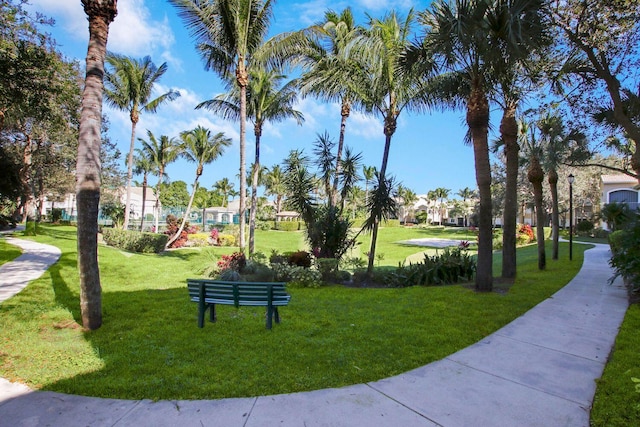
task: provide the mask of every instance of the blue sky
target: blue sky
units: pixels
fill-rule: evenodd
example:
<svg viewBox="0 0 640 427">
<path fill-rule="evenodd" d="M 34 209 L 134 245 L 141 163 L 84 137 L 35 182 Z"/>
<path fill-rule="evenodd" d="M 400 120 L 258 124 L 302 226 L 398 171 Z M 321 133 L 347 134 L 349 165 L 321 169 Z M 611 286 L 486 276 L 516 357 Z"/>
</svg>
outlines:
<svg viewBox="0 0 640 427">
<path fill-rule="evenodd" d="M 234 144 L 215 162 L 206 166 L 200 184 L 210 189 L 215 181 L 225 177 L 236 182 L 235 189 L 239 188 L 237 177 L 239 166 L 239 125 L 219 118 L 205 110 L 193 110 L 198 103 L 212 98 L 224 90 L 217 75 L 206 71 L 190 37 L 175 9 L 165 0 L 119 0 L 118 14 L 110 29 L 108 47 L 110 51 L 138 58 L 149 55 L 157 65 L 167 61 L 168 70 L 161 80 L 159 89 L 164 92 L 170 88 L 180 91 L 182 96 L 175 101 L 162 106 L 156 114 L 142 114 L 135 137 L 146 137 L 147 128 L 157 135 L 177 136 L 180 132 L 201 125 L 232 138 Z M 452 195 L 464 187 L 476 188 L 473 149 L 462 142 L 466 131 L 463 111 L 449 112 L 436 111 L 423 115 L 403 112 L 391 144 L 387 173 L 420 195 L 438 187 L 450 188 Z M 313 98 L 301 99 L 296 108 L 305 114 L 305 123 L 300 127 L 293 120 L 265 126 L 261 143 L 261 163 L 268 167 L 281 163 L 291 149 L 303 149 L 309 154 L 317 134 L 327 131 L 334 140 L 338 139 L 340 120 L 339 104 L 328 104 Z M 379 18 L 393 8 L 404 16 L 412 6 L 418 11 L 426 9 L 429 1 L 354 0 L 350 2 L 322 0 L 307 1 L 281 0 L 275 3 L 271 34 L 300 29 L 320 21 L 328 8 L 339 11 L 350 5 L 359 23 L 366 24 L 366 14 Z M 80 0 L 32 0 L 32 8 L 56 20 L 55 27 L 46 29 L 60 44 L 59 48 L 69 59 L 76 59 L 83 65 L 85 60 L 88 36 L 88 24 Z M 381 118 L 353 112 L 347 123 L 345 143 L 356 152 L 363 152 L 364 165 L 380 167 L 384 142 Z M 123 152 L 123 165 L 129 145 L 131 126 L 127 113 L 112 110 L 105 106 L 104 111 L 110 119 L 110 137 Z M 182 160 L 169 166 L 167 172 L 171 181 L 182 180 L 191 185 L 195 177 L 194 166 Z M 254 158 L 252 125 L 248 125 L 247 137 L 247 168 Z M 492 111 L 494 121 L 499 119 L 500 111 Z"/>
</svg>

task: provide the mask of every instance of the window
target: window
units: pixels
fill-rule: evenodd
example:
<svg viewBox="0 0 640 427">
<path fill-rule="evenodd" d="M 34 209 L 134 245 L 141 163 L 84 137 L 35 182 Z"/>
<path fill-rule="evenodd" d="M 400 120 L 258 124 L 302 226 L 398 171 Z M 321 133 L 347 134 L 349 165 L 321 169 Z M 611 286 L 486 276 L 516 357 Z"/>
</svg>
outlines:
<svg viewBox="0 0 640 427">
<path fill-rule="evenodd" d="M 633 190 L 617 190 L 609 193 L 609 203 L 638 203 L 638 193 Z"/>
</svg>

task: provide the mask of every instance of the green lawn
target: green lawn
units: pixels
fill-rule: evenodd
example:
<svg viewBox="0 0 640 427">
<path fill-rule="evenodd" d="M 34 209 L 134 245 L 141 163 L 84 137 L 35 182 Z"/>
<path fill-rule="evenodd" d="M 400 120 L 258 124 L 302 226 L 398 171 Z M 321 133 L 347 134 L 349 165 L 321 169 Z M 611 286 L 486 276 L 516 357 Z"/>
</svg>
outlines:
<svg viewBox="0 0 640 427">
<path fill-rule="evenodd" d="M 574 248 L 574 262 L 568 262 L 566 245 L 562 246 L 563 260 L 549 263 L 547 271 L 539 272 L 535 269 L 535 245 L 519 250 L 519 280 L 507 291 L 479 295 L 467 286 L 424 287 L 369 289 L 334 286 L 317 289 L 291 288 L 291 304 L 281 309 L 282 323 L 269 331 L 264 328 L 264 311 L 258 308 L 220 307 L 218 323 L 197 328 L 196 305 L 188 301 L 185 279 L 196 275 L 218 250 L 179 250 L 160 255 L 131 254 L 107 247 L 100 247 L 100 257 L 104 323 L 97 331 L 83 332 L 79 326 L 80 316 L 75 233 L 70 227 L 50 227 L 33 239 L 61 247 L 62 259 L 40 279 L 0 306 L 0 376 L 25 382 L 35 388 L 84 395 L 138 399 L 203 399 L 273 394 L 325 388 L 376 380 L 403 372 L 442 358 L 479 340 L 520 315 L 567 283 L 581 267 L 584 244 Z M 391 230 L 394 237 L 402 233 L 395 229 L 382 229 L 383 236 Z"/>
<path fill-rule="evenodd" d="M 21 255 L 22 252 L 20 248 L 12 245 L 8 243 L 4 239 L 0 238 L 0 265 L 11 261 Z"/>
</svg>

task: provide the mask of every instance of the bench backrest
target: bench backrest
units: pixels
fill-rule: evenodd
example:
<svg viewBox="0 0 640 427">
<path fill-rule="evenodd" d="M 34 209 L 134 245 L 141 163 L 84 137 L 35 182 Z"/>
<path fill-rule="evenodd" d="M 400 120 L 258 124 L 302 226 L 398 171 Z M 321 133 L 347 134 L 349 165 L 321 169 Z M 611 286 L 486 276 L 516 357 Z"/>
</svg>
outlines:
<svg viewBox="0 0 640 427">
<path fill-rule="evenodd" d="M 286 305 L 289 301 L 290 297 L 286 291 L 284 282 L 241 282 L 201 279 L 188 279 L 187 282 L 189 291 L 189 295 L 192 301 L 198 301 L 202 300 L 213 303 L 233 303 L 236 307 L 242 305 Z"/>
</svg>

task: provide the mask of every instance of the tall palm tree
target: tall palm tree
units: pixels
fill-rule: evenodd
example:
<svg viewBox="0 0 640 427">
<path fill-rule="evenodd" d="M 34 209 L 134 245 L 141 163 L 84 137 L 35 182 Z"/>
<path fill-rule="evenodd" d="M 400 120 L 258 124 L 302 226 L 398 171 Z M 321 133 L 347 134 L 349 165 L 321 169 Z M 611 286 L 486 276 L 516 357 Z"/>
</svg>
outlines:
<svg viewBox="0 0 640 427">
<path fill-rule="evenodd" d="M 276 213 L 280 213 L 282 208 L 282 201 L 286 193 L 285 178 L 284 174 L 282 170 L 279 165 L 276 165 L 266 172 L 265 176 L 265 180 L 266 194 L 276 197 Z"/>
<path fill-rule="evenodd" d="M 318 40 L 316 48 L 307 60 L 309 67 L 302 77 L 301 88 L 303 94 L 314 94 L 329 102 L 338 101 L 341 105 L 341 120 L 339 137 L 335 157 L 335 170 L 332 189 L 330 193 L 331 202 L 334 206 L 336 202 L 347 119 L 350 115 L 351 109 L 351 99 L 358 96 L 352 88 L 357 86 L 363 82 L 356 71 L 360 67 L 350 54 L 350 47 L 355 38 L 363 32 L 362 28 L 355 25 L 355 21 L 350 8 L 345 8 L 342 12 L 338 13 L 332 10 L 325 11 L 324 22 L 315 25 L 305 30 L 308 36 Z"/>
<path fill-rule="evenodd" d="M 368 31 L 354 43 L 354 54 L 359 64 L 366 64 L 367 71 L 360 88 L 364 87 L 367 91 L 359 92 L 358 98 L 354 100 L 369 112 L 374 112 L 382 117 L 384 122 L 383 130 L 385 137 L 385 142 L 381 166 L 379 170 L 378 191 L 389 194 L 390 189 L 387 184 L 386 172 L 391 141 L 397 127 L 398 118 L 403 110 L 425 111 L 432 101 L 428 84 L 432 76 L 433 69 L 428 62 L 406 61 L 410 46 L 415 16 L 412 9 L 404 20 L 394 12 L 390 12 L 382 19 L 370 18 Z M 372 276 L 375 257 L 375 249 L 380 218 L 371 224 L 372 238 L 367 273 L 368 277 Z"/>
<path fill-rule="evenodd" d="M 148 185 L 148 176 L 153 170 L 153 160 L 152 153 L 149 153 L 142 149 L 136 149 L 137 154 L 134 158 L 134 167 L 133 172 L 134 174 L 143 176 L 142 185 L 142 196 L 141 219 L 139 231 L 143 232 L 146 202 L 146 197 Z"/>
<path fill-rule="evenodd" d="M 143 112 L 155 113 L 159 106 L 180 96 L 178 91 L 171 90 L 152 99 L 153 89 L 167 70 L 167 64 L 163 63 L 160 67 L 156 67 L 149 56 L 140 60 L 126 56 L 109 53 L 106 59 L 112 70 L 105 75 L 106 84 L 105 95 L 109 105 L 120 110 L 129 112 L 131 127 L 130 147 L 127 162 L 127 189 L 125 205 L 125 216 L 123 228 L 128 229 L 131 198 L 131 187 L 136 126 L 139 120 L 139 116 Z"/>
<path fill-rule="evenodd" d="M 76 195 L 78 214 L 77 234 L 78 238 L 78 265 L 80 284 L 80 306 L 83 327 L 88 330 L 98 329 L 102 324 L 102 304 L 100 278 L 98 260 L 98 211 L 101 181 L 100 176 L 101 166 L 100 159 L 104 67 L 109 27 L 117 13 L 117 0 L 82 0 L 82 4 L 89 21 L 89 38 L 86 62 L 86 73 L 82 99 L 79 129 L 78 151 L 76 171 L 77 178 Z"/>
<path fill-rule="evenodd" d="M 231 139 L 225 137 L 222 131 L 212 136 L 211 131 L 201 126 L 197 126 L 194 130 L 182 132 L 180 136 L 182 140 L 182 154 L 187 161 L 196 163 L 196 176 L 193 185 L 189 202 L 180 226 L 176 234 L 168 240 L 166 247 L 169 247 L 173 242 L 179 238 L 183 230 L 192 206 L 197 188 L 199 179 L 203 172 L 204 165 L 211 163 L 224 153 L 224 148 L 231 145 Z"/>
<path fill-rule="evenodd" d="M 399 184 L 397 191 L 399 196 L 402 201 L 403 210 L 404 214 L 403 222 L 406 224 L 408 216 L 413 212 L 413 206 L 418 199 L 416 193 L 412 190 Z"/>
<path fill-rule="evenodd" d="M 466 118 L 474 151 L 476 175 L 480 201 L 478 255 L 476 277 L 476 289 L 480 291 L 491 291 L 493 285 L 491 171 L 489 157 L 488 132 L 489 126 L 489 97 L 501 72 L 499 68 L 504 62 L 505 52 L 516 52 L 520 49 L 528 49 L 523 37 L 527 33 L 521 31 L 522 23 L 518 20 L 516 11 L 526 11 L 530 0 L 437 0 L 432 3 L 430 8 L 420 14 L 419 19 L 427 30 L 422 45 L 427 57 L 435 55 L 445 68 L 459 77 L 468 89 L 468 95 L 465 101 L 466 109 Z"/>
<path fill-rule="evenodd" d="M 228 207 L 228 199 L 229 195 L 233 192 L 234 184 L 230 182 L 226 177 L 219 180 L 214 183 L 214 189 L 220 193 L 223 197 L 223 207 Z"/>
<path fill-rule="evenodd" d="M 544 171 L 542 167 L 542 163 L 544 156 L 544 145 L 538 137 L 535 124 L 530 124 L 525 122 L 521 122 L 519 128 L 520 145 L 525 156 L 525 160 L 528 164 L 527 177 L 533 188 L 534 198 L 534 202 L 536 213 L 536 236 L 538 252 L 538 268 L 543 271 L 546 267 L 546 257 L 544 232 L 545 216 L 545 212 L 543 208 L 543 191 Z"/>
<path fill-rule="evenodd" d="M 517 266 L 516 251 L 516 231 L 518 207 L 518 183 L 519 161 L 518 128 L 516 117 L 517 110 L 528 92 L 535 90 L 535 82 L 542 66 L 550 61 L 544 57 L 548 56 L 546 51 L 551 42 L 550 32 L 546 25 L 546 20 L 543 16 L 543 0 L 529 0 L 525 2 L 517 0 L 496 2 L 496 8 L 504 12 L 495 14 L 503 23 L 503 28 L 508 28 L 517 22 L 520 44 L 504 44 L 505 48 L 502 55 L 495 59 L 496 63 L 497 92 L 496 97 L 504 112 L 499 126 L 506 164 L 503 217 L 502 278 L 513 279 L 516 275 Z M 497 37 L 504 38 L 504 35 L 499 33 Z"/>
<path fill-rule="evenodd" d="M 213 1 L 191 0 L 169 0 L 178 9 L 180 15 L 196 40 L 197 48 L 202 55 L 207 69 L 212 69 L 226 79 L 235 73 L 236 83 L 240 92 L 240 109 L 239 113 L 240 129 L 240 218 L 239 250 L 244 252 L 245 244 L 246 177 L 245 155 L 246 145 L 247 89 L 249 82 L 248 66 L 254 53 L 258 50 L 266 36 L 272 12 L 272 0 L 221 0 Z"/>
<path fill-rule="evenodd" d="M 260 166 L 260 145 L 263 127 L 266 122 L 280 122 L 293 117 L 299 125 L 304 121 L 304 117 L 300 111 L 294 109 L 293 105 L 297 99 L 297 79 L 281 85 L 286 76 L 273 70 L 266 70 L 262 68 L 254 68 L 249 72 L 250 78 L 247 90 L 247 102 L 246 115 L 253 121 L 255 141 L 255 160 L 251 169 L 251 204 L 249 224 L 249 254 L 253 254 L 255 246 L 255 226 L 257 207 L 257 191 Z M 195 108 L 206 108 L 226 119 L 238 120 L 240 109 L 239 91 L 237 87 L 229 93 L 201 103 Z"/>
<path fill-rule="evenodd" d="M 142 150 L 149 153 L 152 157 L 158 179 L 155 189 L 156 200 L 154 209 L 155 211 L 155 233 L 159 232 L 159 218 L 161 214 L 161 207 L 160 196 L 162 185 L 166 176 L 165 171 L 167 165 L 175 161 L 179 155 L 179 146 L 175 138 L 171 138 L 162 134 L 158 140 L 151 131 L 147 130 L 148 141 L 138 138 L 142 145 Z"/>
<path fill-rule="evenodd" d="M 537 124 L 544 149 L 543 165 L 547 172 L 552 204 L 552 238 L 553 242 L 552 259 L 557 260 L 559 256 L 559 221 L 558 188 L 557 190 L 558 176 L 557 169 L 571 157 L 576 153 L 580 154 L 583 150 L 579 149 L 585 146 L 586 142 L 586 137 L 582 132 L 575 130 L 567 131 L 561 116 L 548 112 L 545 116 L 540 119 Z"/>
</svg>

